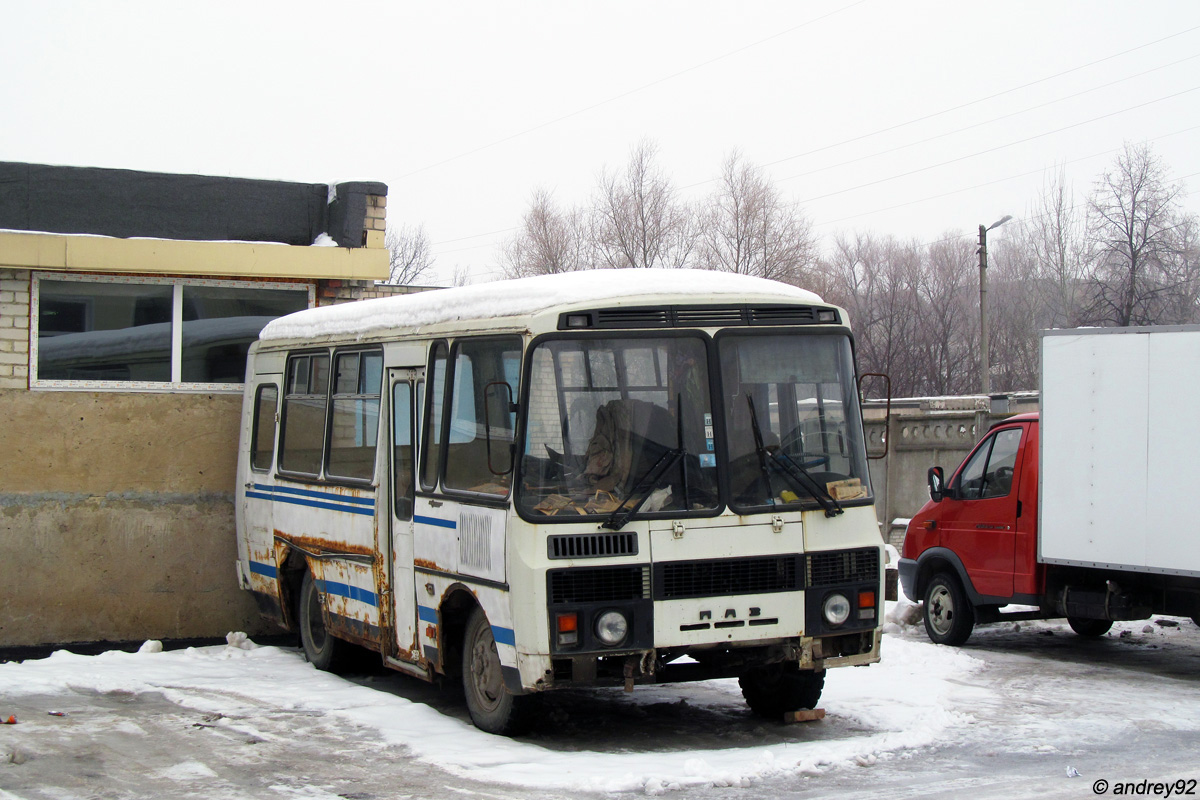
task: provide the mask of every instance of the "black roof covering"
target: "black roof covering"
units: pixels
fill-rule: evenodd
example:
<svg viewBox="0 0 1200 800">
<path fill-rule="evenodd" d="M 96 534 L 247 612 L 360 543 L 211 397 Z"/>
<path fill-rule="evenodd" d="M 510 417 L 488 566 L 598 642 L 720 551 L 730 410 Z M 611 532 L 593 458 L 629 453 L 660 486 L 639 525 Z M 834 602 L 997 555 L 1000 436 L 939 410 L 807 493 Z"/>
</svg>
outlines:
<svg viewBox="0 0 1200 800">
<path fill-rule="evenodd" d="M 191 240 L 229 240 L 275 242 L 310 246 L 320 233 L 327 233 L 342 247 L 362 247 L 367 195 L 387 195 L 387 185 L 375 182 L 350 182 L 337 184 L 337 200 L 328 204 L 328 185 L 146 172 L 128 170 L 55 166 L 0 161 L 0 229 L 47 232 Z"/>
</svg>

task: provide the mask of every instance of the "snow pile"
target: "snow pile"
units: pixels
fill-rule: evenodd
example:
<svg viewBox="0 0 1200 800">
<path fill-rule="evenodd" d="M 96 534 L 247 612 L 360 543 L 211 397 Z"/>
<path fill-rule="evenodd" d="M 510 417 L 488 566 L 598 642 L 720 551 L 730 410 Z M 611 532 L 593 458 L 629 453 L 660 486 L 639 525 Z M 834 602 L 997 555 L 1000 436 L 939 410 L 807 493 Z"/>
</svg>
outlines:
<svg viewBox="0 0 1200 800">
<path fill-rule="evenodd" d="M 185 708 L 230 716 L 268 713 L 271 707 L 339 717 L 352 724 L 374 728 L 387 743 L 406 746 L 417 758 L 475 780 L 562 791 L 639 791 L 652 795 L 690 786 L 747 787 L 772 776 L 813 775 L 834 765 L 869 766 L 893 752 L 924 746 L 944 738 L 947 729 L 972 722 L 965 710 L 974 700 L 955 695 L 963 690 L 950 679 L 981 668 L 981 662 L 957 650 L 893 638 L 885 643 L 883 662 L 866 669 L 830 670 L 822 704 L 829 716 L 788 741 L 765 745 L 755 736 L 745 746 L 683 751 L 636 752 L 636 746 L 617 752 L 551 750 L 532 742 L 506 739 L 482 733 L 463 720 L 446 716 L 428 706 L 315 671 L 296 650 L 255 646 L 244 634 L 230 633 L 227 646 L 168 652 L 108 653 L 88 657 L 60 651 L 43 660 L 0 665 L 0 697 L 76 690 L 132 693 L 157 692 Z M 640 688 L 631 696 L 633 702 L 653 702 L 668 690 L 688 698 L 703 694 L 711 705 L 731 714 L 746 714 L 736 681 L 728 680 L 689 686 Z M 204 778 L 202 766 L 182 765 L 179 779 Z"/>
<path fill-rule="evenodd" d="M 783 299 L 821 304 L 819 296 L 797 287 L 756 277 L 705 270 L 659 269 L 599 269 L 494 282 L 308 309 L 276 319 L 264 328 L 259 337 L 264 340 L 341 335 L 363 336 L 391 328 L 416 328 L 459 320 L 513 317 L 538 313 L 560 304 L 571 303 L 601 306 L 639 295 L 685 295 L 716 303 L 777 302 Z"/>
</svg>

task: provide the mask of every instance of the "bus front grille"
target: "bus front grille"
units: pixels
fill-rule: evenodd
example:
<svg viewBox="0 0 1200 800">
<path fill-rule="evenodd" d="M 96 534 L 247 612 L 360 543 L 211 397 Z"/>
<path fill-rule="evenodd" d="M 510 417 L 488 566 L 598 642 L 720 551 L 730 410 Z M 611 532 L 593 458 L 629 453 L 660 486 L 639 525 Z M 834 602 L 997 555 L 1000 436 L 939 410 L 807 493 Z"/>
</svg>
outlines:
<svg viewBox="0 0 1200 800">
<path fill-rule="evenodd" d="M 817 587 L 853 583 L 867 582 L 878 579 L 879 553 L 878 548 L 865 548 L 855 550 L 812 553 L 808 555 L 807 582 L 809 586 Z"/>
<path fill-rule="evenodd" d="M 575 604 L 628 601 L 648 598 L 650 594 L 650 570 L 647 565 L 632 566 L 614 566 L 553 570 L 548 572 L 549 604 Z"/>
<path fill-rule="evenodd" d="M 655 565 L 654 600 L 660 600 L 724 596 L 795 591 L 802 589 L 802 556 L 794 554 L 776 556 L 715 560 L 666 562 Z"/>
</svg>

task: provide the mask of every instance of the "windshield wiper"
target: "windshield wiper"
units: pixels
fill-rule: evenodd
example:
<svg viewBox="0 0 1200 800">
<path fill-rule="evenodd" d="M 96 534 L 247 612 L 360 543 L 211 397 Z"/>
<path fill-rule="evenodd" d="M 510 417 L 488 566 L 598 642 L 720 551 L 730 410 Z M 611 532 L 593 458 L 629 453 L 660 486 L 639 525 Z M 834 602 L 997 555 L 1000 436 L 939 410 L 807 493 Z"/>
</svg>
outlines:
<svg viewBox="0 0 1200 800">
<path fill-rule="evenodd" d="M 777 450 L 768 448 L 765 444 L 752 397 L 747 394 L 754 443 L 761 467 L 767 482 L 767 488 L 770 498 L 774 496 L 770 483 L 770 465 L 773 464 L 798 487 L 813 497 L 824 510 L 826 517 L 833 517 L 843 513 L 844 509 L 806 469 L 785 455 L 781 455 Z"/>
<path fill-rule="evenodd" d="M 620 530 L 644 504 L 666 474 L 678 464 L 682 463 L 682 485 L 685 507 L 689 496 L 686 457 L 687 453 L 683 440 L 681 394 L 677 399 L 677 447 L 663 453 L 638 479 L 629 495 L 608 517 L 601 527 L 612 530 Z M 630 498 L 638 498 L 632 507 L 625 508 Z"/>
</svg>

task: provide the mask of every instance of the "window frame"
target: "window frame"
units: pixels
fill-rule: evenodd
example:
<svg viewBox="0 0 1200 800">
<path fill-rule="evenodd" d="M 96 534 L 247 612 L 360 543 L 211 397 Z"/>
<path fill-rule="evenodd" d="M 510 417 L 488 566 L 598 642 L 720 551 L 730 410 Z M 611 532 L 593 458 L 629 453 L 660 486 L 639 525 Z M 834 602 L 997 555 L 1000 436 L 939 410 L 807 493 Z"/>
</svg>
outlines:
<svg viewBox="0 0 1200 800">
<path fill-rule="evenodd" d="M 316 292 L 315 283 L 296 281 L 248 281 L 159 276 L 125 276 L 34 271 L 31 282 L 29 320 L 30 337 L 29 356 L 29 385 L 31 389 L 138 392 L 242 393 L 245 387 L 244 381 L 235 383 L 186 382 L 182 380 L 183 336 L 183 292 L 186 287 L 209 287 L 307 292 L 307 309 L 315 306 Z M 38 378 L 40 289 L 41 281 L 49 281 L 119 285 L 167 285 L 172 287 L 171 352 L 171 381 L 125 381 L 42 379 Z"/>
<path fill-rule="evenodd" d="M 379 446 L 387 368 L 384 365 L 384 352 L 380 346 L 364 347 L 353 346 L 334 349 L 332 353 L 326 403 L 326 426 L 322 470 L 322 482 L 350 485 L 372 485 L 378 470 Z M 334 474 L 332 468 L 335 417 L 337 400 L 368 400 L 373 398 L 377 401 L 374 441 L 370 475 L 364 477 Z M 378 390 L 373 394 L 368 392 L 338 393 L 338 364 L 343 357 L 357 356 L 359 364 L 356 385 L 356 390 L 363 379 L 362 367 L 364 356 L 379 356 L 380 379 Z"/>
<path fill-rule="evenodd" d="M 280 402 L 282 394 L 278 385 L 272 381 L 260 384 L 255 390 L 253 418 L 251 424 L 249 463 L 252 472 L 265 474 L 270 473 L 274 465 L 279 435 Z M 258 438 L 264 422 L 262 400 L 264 393 L 269 390 L 275 391 L 275 401 L 270 415 L 269 424 L 271 432 L 271 447 L 265 463 L 261 466 L 257 464 L 255 456 L 261 452 L 258 448 Z"/>
</svg>

